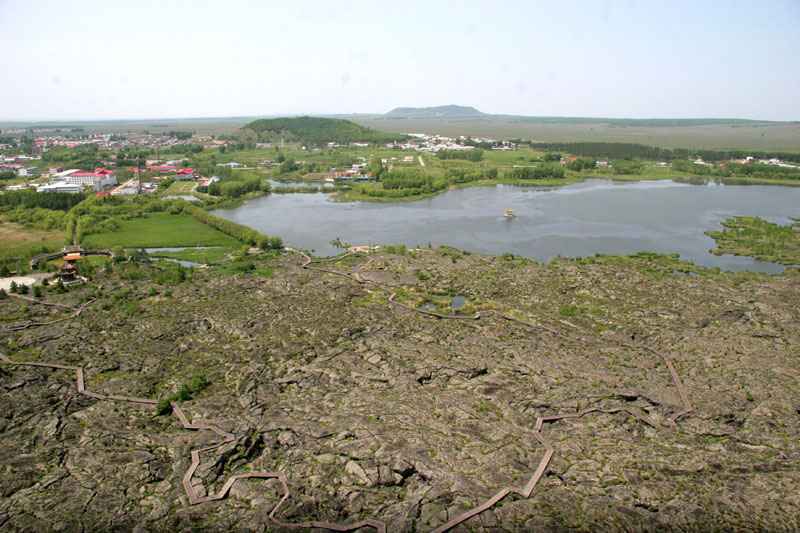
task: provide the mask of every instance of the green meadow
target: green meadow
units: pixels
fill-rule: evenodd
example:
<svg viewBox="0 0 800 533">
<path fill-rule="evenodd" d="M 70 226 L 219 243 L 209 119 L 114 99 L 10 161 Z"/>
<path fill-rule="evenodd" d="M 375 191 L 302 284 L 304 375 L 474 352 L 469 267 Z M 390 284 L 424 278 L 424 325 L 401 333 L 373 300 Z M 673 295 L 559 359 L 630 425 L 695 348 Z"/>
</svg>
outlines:
<svg viewBox="0 0 800 533">
<path fill-rule="evenodd" d="M 151 213 L 146 217 L 120 221 L 120 229 L 116 231 L 86 235 L 81 243 L 88 248 L 108 248 L 119 247 L 128 248 L 214 246 L 230 248 L 242 247 L 240 242 L 208 225 L 202 223 L 191 216 L 183 214 Z"/>
</svg>

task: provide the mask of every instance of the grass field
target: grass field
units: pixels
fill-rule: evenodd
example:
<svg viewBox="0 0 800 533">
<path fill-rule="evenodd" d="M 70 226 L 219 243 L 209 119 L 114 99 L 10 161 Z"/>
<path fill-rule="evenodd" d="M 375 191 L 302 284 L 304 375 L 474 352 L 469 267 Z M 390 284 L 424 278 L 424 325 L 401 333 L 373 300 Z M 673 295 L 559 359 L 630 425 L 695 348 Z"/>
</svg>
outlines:
<svg viewBox="0 0 800 533">
<path fill-rule="evenodd" d="M 695 126 L 673 126 L 608 123 L 599 122 L 575 123 L 573 118 L 563 121 L 542 120 L 535 117 L 486 115 L 478 118 L 458 118 L 418 119 L 390 118 L 380 115 L 342 115 L 337 117 L 351 120 L 361 125 L 388 132 L 403 133 L 413 132 L 442 134 L 451 136 L 466 135 L 511 139 L 520 138 L 546 142 L 592 141 L 605 142 L 630 142 L 674 148 L 776 150 L 785 151 L 800 151 L 800 123 L 782 123 L 770 124 L 748 123 L 719 124 Z M 222 117 L 189 119 L 161 119 L 126 121 L 77 121 L 59 124 L 84 127 L 88 131 L 121 132 L 140 132 L 145 130 L 156 133 L 178 130 L 209 134 L 233 133 L 247 123 L 259 117 Z M 0 127 L 27 127 L 27 123 L 0 123 Z"/>
<path fill-rule="evenodd" d="M 191 194 L 197 184 L 194 180 L 187 181 L 176 181 L 172 183 L 169 187 L 162 192 L 163 195 L 182 195 Z"/>
<path fill-rule="evenodd" d="M 46 231 L 29 228 L 10 222 L 0 222 L 0 262 L 14 258 L 26 259 L 45 250 L 52 251 L 60 249 L 64 244 L 64 234 L 60 231 Z"/>
<path fill-rule="evenodd" d="M 216 246 L 230 248 L 236 248 L 241 247 L 241 243 L 235 239 L 211 227 L 200 222 L 188 215 L 175 215 L 163 213 L 154 213 L 145 218 L 134 219 L 122 221 L 120 230 L 106 233 L 92 234 L 85 236 L 82 243 L 85 247 L 96 248 L 111 248 L 119 246 L 125 248 L 204 246 Z"/>
<path fill-rule="evenodd" d="M 541 142 L 578 142 L 582 141 L 635 143 L 672 148 L 711 149 L 747 149 L 767 151 L 800 151 L 800 123 L 715 125 L 693 126 L 659 126 L 617 125 L 602 123 L 575 124 L 569 123 L 544 123 L 522 117 L 486 117 L 466 119 L 396 119 L 381 117 L 350 116 L 345 117 L 365 126 L 390 132 L 441 134 L 450 136 L 467 135 L 506 139 L 519 138 Z"/>
</svg>

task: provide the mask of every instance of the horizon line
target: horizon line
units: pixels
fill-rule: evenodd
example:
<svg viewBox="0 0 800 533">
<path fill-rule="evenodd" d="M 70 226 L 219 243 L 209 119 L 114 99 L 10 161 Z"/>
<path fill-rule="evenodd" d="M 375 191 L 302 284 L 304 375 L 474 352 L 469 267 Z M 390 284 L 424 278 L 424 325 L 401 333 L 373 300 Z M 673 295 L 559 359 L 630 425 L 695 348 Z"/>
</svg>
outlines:
<svg viewBox="0 0 800 533">
<path fill-rule="evenodd" d="M 272 118 L 287 118 L 307 116 L 328 117 L 370 116 L 391 118 L 388 113 L 362 112 L 298 112 L 296 113 L 280 113 L 241 115 L 166 116 L 160 117 L 149 116 L 139 117 L 107 118 L 45 118 L 11 119 L 0 118 L 0 124 L 53 124 L 86 123 L 125 122 L 209 120 L 222 120 Z M 597 116 L 575 115 L 532 115 L 505 113 L 488 113 L 482 112 L 473 107 L 480 115 L 471 115 L 446 117 L 411 117 L 421 119 L 453 118 L 504 117 L 541 119 L 575 119 L 602 120 L 666 121 L 671 120 L 681 121 L 702 120 L 733 121 L 745 121 L 761 123 L 786 124 L 800 123 L 800 119 L 784 119 L 780 120 L 724 116 L 720 117 L 708 116 L 678 117 L 673 116 L 669 117 Z M 433 109 L 446 106 L 427 106 L 423 107 L 399 106 L 405 109 Z"/>
</svg>

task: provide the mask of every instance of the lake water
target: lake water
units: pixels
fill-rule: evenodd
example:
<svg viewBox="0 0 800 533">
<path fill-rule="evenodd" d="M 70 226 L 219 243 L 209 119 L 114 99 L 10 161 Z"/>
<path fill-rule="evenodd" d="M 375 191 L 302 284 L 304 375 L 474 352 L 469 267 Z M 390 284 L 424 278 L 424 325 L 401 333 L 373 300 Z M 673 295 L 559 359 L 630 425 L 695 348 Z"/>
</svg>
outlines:
<svg viewBox="0 0 800 533">
<path fill-rule="evenodd" d="M 736 215 L 759 216 L 778 223 L 788 223 L 791 217 L 800 217 L 800 188 L 768 186 L 693 185 L 669 181 L 617 183 L 606 180 L 590 180 L 559 188 L 536 188 L 507 186 L 481 187 L 449 191 L 433 198 L 409 203 L 337 203 L 324 193 L 275 195 L 255 199 L 235 209 L 214 211 L 217 215 L 283 238 L 287 245 L 312 250 L 319 255 L 332 255 L 339 251 L 329 243 L 337 237 L 352 244 L 404 243 L 409 246 L 445 244 L 471 251 L 490 254 L 514 253 L 546 261 L 556 256 L 578 257 L 598 254 L 631 254 L 639 251 L 674 252 L 698 264 L 730 270 L 781 271 L 781 266 L 736 256 L 714 256 L 708 252 L 715 244 L 704 232 L 719 229 L 721 220 Z M 510 207 L 516 216 L 510 219 L 503 215 Z"/>
</svg>

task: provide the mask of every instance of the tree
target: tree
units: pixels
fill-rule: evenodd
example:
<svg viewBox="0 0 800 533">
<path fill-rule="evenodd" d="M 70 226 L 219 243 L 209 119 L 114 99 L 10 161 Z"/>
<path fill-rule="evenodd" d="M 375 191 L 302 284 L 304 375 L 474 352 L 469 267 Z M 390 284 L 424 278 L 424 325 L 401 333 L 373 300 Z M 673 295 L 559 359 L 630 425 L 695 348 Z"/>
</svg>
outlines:
<svg viewBox="0 0 800 533">
<path fill-rule="evenodd" d="M 280 164 L 279 171 L 280 174 L 283 174 L 295 171 L 300 168 L 294 160 L 290 158 L 285 160 Z"/>
<path fill-rule="evenodd" d="M 42 287 L 38 285 L 34 285 L 32 290 L 33 292 L 33 296 L 36 298 L 41 298 L 42 296 Z"/>
<path fill-rule="evenodd" d="M 16 282 L 14 281 L 12 281 L 10 285 L 9 290 L 12 293 L 17 293 L 18 291 L 18 286 Z"/>
<path fill-rule="evenodd" d="M 380 178 L 384 171 L 384 167 L 380 158 L 375 158 L 370 161 L 368 168 L 368 172 L 372 177 Z"/>
</svg>

